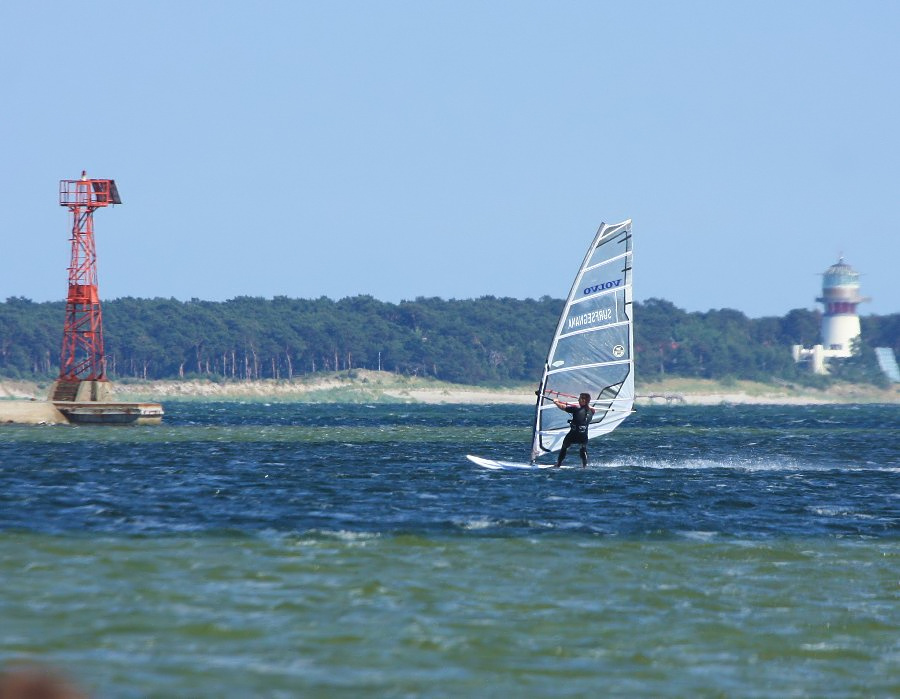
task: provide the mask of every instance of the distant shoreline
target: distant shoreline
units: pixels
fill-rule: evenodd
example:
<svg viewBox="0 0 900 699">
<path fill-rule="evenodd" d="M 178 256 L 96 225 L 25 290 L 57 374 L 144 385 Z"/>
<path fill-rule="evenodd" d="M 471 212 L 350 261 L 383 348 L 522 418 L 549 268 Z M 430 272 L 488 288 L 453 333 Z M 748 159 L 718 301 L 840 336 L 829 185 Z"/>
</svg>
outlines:
<svg viewBox="0 0 900 699">
<path fill-rule="evenodd" d="M 127 382 L 113 382 L 115 399 L 126 401 L 247 401 L 341 403 L 502 404 L 532 404 L 535 400 L 533 387 L 521 385 L 502 387 L 467 386 L 370 370 L 355 371 L 306 376 L 290 381 L 266 380 L 247 382 L 217 382 L 206 380 Z M 663 381 L 637 383 L 638 404 L 699 405 L 744 404 L 802 405 L 844 403 L 900 403 L 900 386 L 883 389 L 868 385 L 838 384 L 823 390 L 787 384 L 769 384 L 745 381 L 720 382 L 702 379 L 674 378 Z M 0 407 L 8 399 L 45 401 L 49 383 L 0 379 Z"/>
</svg>

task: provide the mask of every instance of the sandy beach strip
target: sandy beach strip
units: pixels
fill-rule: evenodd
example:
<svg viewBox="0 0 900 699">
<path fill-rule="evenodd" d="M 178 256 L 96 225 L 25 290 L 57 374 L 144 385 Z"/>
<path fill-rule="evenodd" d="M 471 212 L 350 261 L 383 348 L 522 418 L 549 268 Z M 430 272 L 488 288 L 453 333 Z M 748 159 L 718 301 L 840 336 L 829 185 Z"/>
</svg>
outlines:
<svg viewBox="0 0 900 699">
<path fill-rule="evenodd" d="M 436 404 L 508 404 L 531 405 L 535 400 L 534 388 L 527 386 L 498 387 L 468 386 L 368 370 L 359 370 L 354 372 L 301 378 L 293 380 L 229 381 L 189 380 L 180 381 L 112 382 L 115 401 L 257 401 L 335 403 L 358 403 L 381 402 Z M 718 382 L 710 380 L 673 378 L 662 382 L 638 383 L 636 405 L 798 405 L 864 403 L 900 404 L 900 385 L 882 389 L 872 386 L 836 384 L 822 390 L 802 386 L 766 384 L 746 381 Z M 0 380 L 0 423 L 21 419 L 50 421 L 56 408 L 45 402 L 49 383 Z M 43 408 L 34 407 L 35 403 L 47 406 Z"/>
</svg>

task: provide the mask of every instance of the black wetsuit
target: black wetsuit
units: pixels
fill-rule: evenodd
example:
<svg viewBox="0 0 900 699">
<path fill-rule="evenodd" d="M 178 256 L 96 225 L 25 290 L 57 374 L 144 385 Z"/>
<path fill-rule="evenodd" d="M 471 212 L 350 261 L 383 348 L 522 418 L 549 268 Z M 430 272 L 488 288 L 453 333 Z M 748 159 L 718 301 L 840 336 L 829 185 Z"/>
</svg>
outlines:
<svg viewBox="0 0 900 699">
<path fill-rule="evenodd" d="M 588 427 L 594 415 L 594 410 L 588 407 L 574 406 L 567 406 L 564 410 L 572 415 L 570 422 L 570 431 L 564 438 L 557 462 L 557 466 L 561 465 L 571 444 L 576 443 L 580 444 L 579 455 L 581 459 L 583 468 L 587 466 L 587 451 L 586 447 L 588 440 Z"/>
</svg>

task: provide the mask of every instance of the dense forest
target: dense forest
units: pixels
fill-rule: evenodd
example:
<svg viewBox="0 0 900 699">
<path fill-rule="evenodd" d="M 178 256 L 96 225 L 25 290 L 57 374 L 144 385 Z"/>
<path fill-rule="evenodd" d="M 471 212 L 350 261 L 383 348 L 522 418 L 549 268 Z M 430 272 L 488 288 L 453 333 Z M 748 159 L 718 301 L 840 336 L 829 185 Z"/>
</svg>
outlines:
<svg viewBox="0 0 900 699">
<path fill-rule="evenodd" d="M 206 377 L 216 380 L 288 379 L 317 372 L 369 368 L 471 384 L 494 384 L 537 380 L 563 301 L 546 297 L 537 300 L 487 297 L 468 300 L 424 298 L 394 304 L 361 295 L 340 300 L 242 297 L 223 302 L 122 298 L 103 303 L 104 334 L 109 378 L 165 379 Z M 735 379 L 821 381 L 798 368 L 791 359 L 791 344 L 813 345 L 819 340 L 820 314 L 799 308 L 782 317 L 749 318 L 735 309 L 685 312 L 666 300 L 652 299 L 634 305 L 637 375 L 647 380 L 674 376 Z M 64 312 L 64 302 L 37 303 L 15 296 L 0 304 L 0 375 L 11 378 L 46 379 L 57 374 Z M 835 364 L 834 375 L 856 381 L 884 382 L 874 360 L 873 346 L 889 346 L 900 352 L 900 314 L 862 317 L 862 341 L 857 357 Z"/>
</svg>

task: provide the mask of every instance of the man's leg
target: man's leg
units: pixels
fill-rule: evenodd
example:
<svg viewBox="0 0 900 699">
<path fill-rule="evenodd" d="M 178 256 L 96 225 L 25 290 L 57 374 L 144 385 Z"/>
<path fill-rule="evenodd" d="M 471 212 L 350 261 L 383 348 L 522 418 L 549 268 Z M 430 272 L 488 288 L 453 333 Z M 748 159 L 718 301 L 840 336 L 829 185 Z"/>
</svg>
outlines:
<svg viewBox="0 0 900 699">
<path fill-rule="evenodd" d="M 556 467 L 560 467 L 564 460 L 568 449 L 572 442 L 571 433 L 568 433 L 564 438 L 561 449 L 558 456 Z"/>
<path fill-rule="evenodd" d="M 580 448 L 579 453 L 582 463 L 582 468 L 586 468 L 587 464 L 587 446 L 584 442 Z"/>
</svg>

